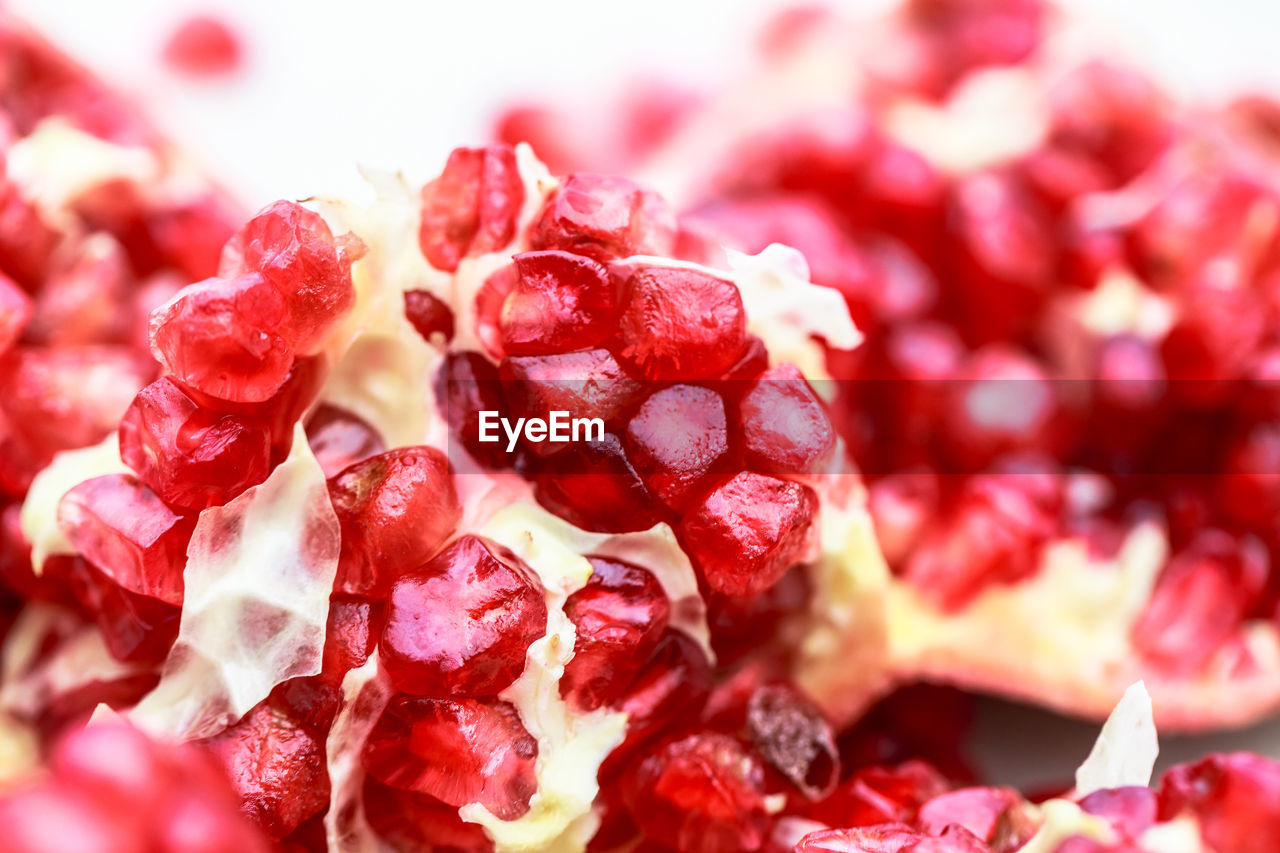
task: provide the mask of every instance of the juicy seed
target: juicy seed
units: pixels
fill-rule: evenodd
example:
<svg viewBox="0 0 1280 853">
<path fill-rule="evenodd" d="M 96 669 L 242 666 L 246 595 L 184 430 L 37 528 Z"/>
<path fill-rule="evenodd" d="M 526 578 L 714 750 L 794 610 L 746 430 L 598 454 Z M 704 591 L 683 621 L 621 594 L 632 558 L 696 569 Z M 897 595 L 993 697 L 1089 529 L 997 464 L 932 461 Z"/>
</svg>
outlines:
<svg viewBox="0 0 1280 853">
<path fill-rule="evenodd" d="M 439 334 L 445 342 L 451 341 L 455 332 L 455 319 L 452 311 L 446 303 L 427 290 L 409 290 L 404 292 L 404 310 L 406 317 L 414 328 L 423 339 L 431 342 L 433 336 Z"/>
<path fill-rule="evenodd" d="M 224 247 L 219 268 L 219 277 L 230 278 L 248 273 L 259 273 L 280 292 L 287 307 L 287 317 L 279 332 L 295 351 L 304 355 L 316 354 L 331 326 L 353 307 L 355 295 L 350 265 L 364 253 L 364 245 L 350 235 L 336 240 L 322 216 L 293 202 L 279 201 L 269 206 L 248 222 Z"/>
<path fill-rule="evenodd" d="M 806 474 L 816 471 L 831 454 L 835 446 L 835 433 L 824 406 L 795 366 L 785 364 L 767 370 L 743 397 L 739 405 L 739 420 L 747 464 L 755 470 L 782 475 Z"/>
<path fill-rule="evenodd" d="M 58 507 L 58 523 L 78 552 L 124 590 L 180 607 L 183 599 L 183 570 L 185 566 L 187 543 L 194 528 L 194 518 L 180 516 L 165 505 L 156 494 L 129 475 L 99 476 L 81 483 L 66 493 Z"/>
<path fill-rule="evenodd" d="M 322 674 L 339 685 L 347 672 L 365 665 L 377 644 L 383 620 L 383 604 L 358 598 L 334 594 L 331 598 L 326 627 Z"/>
<path fill-rule="evenodd" d="M 674 248 L 676 225 L 674 214 L 659 195 L 625 179 L 580 173 L 567 176 L 559 191 L 550 201 L 530 234 L 531 245 L 536 249 L 560 249 L 604 260 L 639 255 L 669 256 Z"/>
<path fill-rule="evenodd" d="M 814 819 L 833 825 L 857 827 L 889 823 L 913 823 L 920 806 L 949 789 L 947 781 L 932 765 L 922 761 L 908 761 L 894 767 L 872 766 L 859 770 L 822 801 L 807 808 L 805 813 Z"/>
<path fill-rule="evenodd" d="M 1255 540 L 1237 538 L 1218 530 L 1202 530 L 1164 569 L 1144 612 L 1133 628 L 1132 637 L 1135 645 L 1146 659 L 1168 670 L 1180 672 L 1193 672 L 1204 665 L 1218 648 L 1237 630 L 1264 587 L 1268 571 L 1267 551 Z"/>
<path fill-rule="evenodd" d="M 0 272 L 0 353 L 8 349 L 19 337 L 32 316 L 33 308 L 31 300 L 12 279 Z"/>
<path fill-rule="evenodd" d="M 1280 764 L 1272 759 L 1248 753 L 1228 753 L 1212 756 L 1198 763 L 1178 765 L 1168 771 L 1161 781 L 1159 792 L 1159 818 L 1164 822 L 1188 813 L 1197 819 L 1203 840 L 1209 848 L 1237 853 L 1267 853 L 1274 849 L 1274 840 L 1280 836 Z"/>
<path fill-rule="evenodd" d="M 751 472 L 742 472 L 709 493 L 686 514 L 680 525 L 681 539 L 710 588 L 726 595 L 745 596 L 762 592 L 777 582 L 791 566 L 803 559 L 811 540 L 810 531 L 818 506 L 817 496 L 807 486 Z"/>
<path fill-rule="evenodd" d="M 481 825 L 461 820 L 457 809 L 429 795 L 382 785 L 371 777 L 367 777 L 362 791 L 365 815 L 374 831 L 395 850 L 436 850 L 460 853 L 490 853 L 494 846 Z"/>
<path fill-rule="evenodd" d="M 514 554 L 497 544 L 472 535 L 463 536 L 430 561 L 396 581 L 390 592 L 380 646 L 380 659 L 396 687 L 406 693 L 431 696 L 491 696 L 506 688 L 523 672 L 528 645 L 546 633 L 547 609 L 540 582 Z"/>
<path fill-rule="evenodd" d="M 509 355 L 543 355 L 599 345 L 612 334 L 617 307 L 616 287 L 605 268 L 591 259 L 561 251 L 545 251 L 520 254 L 513 257 L 518 277 L 502 308 L 499 329 L 504 350 Z"/>
<path fill-rule="evenodd" d="M 51 564 L 56 560 L 65 560 L 67 564 L 66 574 L 72 593 L 83 608 L 91 614 L 112 656 L 121 661 L 160 665 L 165 660 L 177 636 L 180 624 L 181 608 L 157 599 L 128 591 L 83 558 L 52 557 L 44 574 L 56 574 L 60 570 Z"/>
<path fill-rule="evenodd" d="M 706 379 L 720 377 L 738 361 L 747 345 L 746 318 L 739 290 L 731 282 L 699 271 L 656 267 L 641 267 L 631 275 L 620 317 L 618 335 L 621 342 L 617 354 L 644 378 L 654 380 Z"/>
<path fill-rule="evenodd" d="M 430 559 L 456 527 L 462 514 L 446 455 L 432 447 L 399 448 L 359 462 L 338 473 L 329 482 L 330 499 L 343 531 L 336 590 L 347 594 L 380 598 L 399 576 Z"/>
<path fill-rule="evenodd" d="M 566 665 L 560 684 L 560 693 L 572 706 L 582 711 L 591 711 L 614 703 L 626 689 L 657 646 L 667 627 L 670 604 L 660 584 L 650 572 L 639 567 L 606 558 L 590 557 L 593 572 L 586 585 L 568 597 L 563 608 L 576 629 L 573 658 Z"/>
<path fill-rule="evenodd" d="M 759 761 L 728 735 L 704 731 L 667 744 L 638 764 L 624 779 L 624 799 L 631 817 L 647 837 L 683 853 L 733 853 L 757 850 L 763 845 L 769 823 L 764 804 L 764 771 Z"/>
<path fill-rule="evenodd" d="M 659 520 L 650 495 L 626 454 L 621 441 L 614 433 L 606 432 L 602 440 L 579 444 L 547 461 L 538 475 L 535 494 L 539 503 L 557 515 L 584 529 L 599 532 L 625 532 L 649 529 Z"/>
<path fill-rule="evenodd" d="M 364 766 L 373 777 L 392 787 L 429 795 L 455 808 L 478 801 L 501 819 L 512 820 L 525 813 L 537 785 L 534 769 L 538 751 L 537 741 L 526 731 L 512 706 L 498 702 L 489 703 L 471 699 L 432 699 L 400 697 L 393 700 L 373 728 L 364 749 Z"/>
<path fill-rule="evenodd" d="M 326 478 L 332 478 L 344 469 L 384 452 L 386 448 L 382 438 L 372 426 L 355 414 L 339 407 L 328 404 L 320 404 L 307 420 L 306 429 L 309 445 Z"/>
<path fill-rule="evenodd" d="M 480 411 L 503 411 L 505 404 L 497 368 L 482 356 L 473 352 L 448 354 L 435 378 L 434 389 L 437 404 L 449 425 L 451 442 L 462 447 L 474 460 L 488 467 L 500 469 L 510 466 L 511 462 L 502 443 L 480 443 Z"/>
<path fill-rule="evenodd" d="M 287 319 L 287 306 L 280 292 L 259 273 L 249 273 L 231 280 L 211 279 L 184 288 L 175 300 L 153 312 L 150 322 L 152 352 L 165 370 L 184 383 L 212 397 L 233 402 L 263 402 L 283 385 L 293 361 L 293 350 L 281 333 Z"/>
<path fill-rule="evenodd" d="M 701 491 L 712 474 L 723 473 L 729 449 L 724 401 L 715 391 L 697 386 L 675 385 L 656 392 L 645 401 L 629 422 L 625 434 L 627 453 L 650 492 L 670 508 L 679 512 L 697 492 Z"/>
<path fill-rule="evenodd" d="M 514 150 L 508 146 L 495 145 L 484 148 L 458 148 L 451 153 L 443 173 L 422 189 L 423 210 L 419 238 L 421 250 L 431 265 L 442 271 L 454 272 L 464 257 L 492 252 L 509 245 L 515 236 L 516 219 L 525 197 L 525 190 L 519 173 Z"/>
<path fill-rule="evenodd" d="M 119 437 L 121 459 L 168 504 L 191 512 L 226 503 L 244 490 L 265 480 L 270 471 L 272 438 L 267 428 L 259 423 L 199 406 L 166 376 L 145 387 L 134 400 L 120 424 Z"/>
</svg>

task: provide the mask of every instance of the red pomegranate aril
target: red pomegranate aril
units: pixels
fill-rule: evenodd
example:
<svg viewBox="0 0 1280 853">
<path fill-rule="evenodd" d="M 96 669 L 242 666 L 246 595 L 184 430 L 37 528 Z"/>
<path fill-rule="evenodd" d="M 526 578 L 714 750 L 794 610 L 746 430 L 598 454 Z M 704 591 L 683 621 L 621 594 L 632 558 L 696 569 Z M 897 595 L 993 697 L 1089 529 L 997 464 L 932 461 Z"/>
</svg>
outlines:
<svg viewBox="0 0 1280 853">
<path fill-rule="evenodd" d="M 377 644 L 383 621 L 383 603 L 349 596 L 335 594 L 331 597 L 326 629 L 322 672 L 324 676 L 339 682 L 348 671 L 361 667 L 365 664 Z"/>
<path fill-rule="evenodd" d="M 753 470 L 780 475 L 794 475 L 814 472 L 829 458 L 835 447 L 835 433 L 824 406 L 797 368 L 788 363 L 767 370 L 743 397 L 738 406 L 739 421 L 746 462 Z"/>
<path fill-rule="evenodd" d="M 123 347 L 97 345 L 78 347 L 16 347 L 0 358 L 0 386 L 6 390 L 0 407 L 21 430 L 22 436 L 40 455 L 48 455 L 61 450 L 86 446 L 100 441 L 113 431 L 136 393 L 155 376 L 155 364 L 143 354 Z"/>
<path fill-rule="evenodd" d="M 713 590 L 728 595 L 742 596 L 757 594 L 777 583 L 790 567 L 802 559 L 811 542 L 811 529 L 817 510 L 818 501 L 813 491 L 804 485 L 750 472 L 742 472 L 707 494 L 685 514 L 680 525 L 681 539 L 702 576 Z"/>
<path fill-rule="evenodd" d="M 617 308 L 617 288 L 604 266 L 588 258 L 562 251 L 525 252 L 514 257 L 518 277 L 502 308 L 499 325 L 503 349 L 509 355 L 542 355 L 586 348 L 601 344 L 611 335 Z"/>
<path fill-rule="evenodd" d="M 960 369 L 957 381 L 946 386 L 946 399 L 939 427 L 953 466 L 963 474 L 983 471 L 995 458 L 1012 452 L 1050 449 L 1058 406 L 1054 385 L 1035 361 L 1014 349 L 992 346 L 974 352 Z"/>
<path fill-rule="evenodd" d="M 49 560 L 65 560 L 71 588 L 82 608 L 92 616 L 112 656 L 121 661 L 154 664 L 162 664 L 177 637 L 181 614 L 180 608 L 153 597 L 137 594 L 124 588 L 84 559 L 55 556 Z"/>
<path fill-rule="evenodd" d="M 1156 822 L 1158 810 L 1157 794 L 1149 788 L 1132 786 L 1095 791 L 1080 800 L 1080 808 L 1087 813 L 1103 817 L 1128 840 L 1137 840 L 1142 833 Z"/>
<path fill-rule="evenodd" d="M 639 267 L 632 272 L 625 288 L 626 294 L 619 321 L 617 356 L 648 380 L 711 379 L 719 377 L 739 360 L 747 344 L 746 317 L 739 291 L 733 283 L 697 270 L 655 267 Z"/>
<path fill-rule="evenodd" d="M 1266 853 L 1274 847 L 1274 839 L 1280 835 L 1280 765 L 1270 758 L 1241 752 L 1215 755 L 1193 764 L 1184 764 L 1173 767 L 1162 778 L 1158 793 L 1160 821 L 1169 821 L 1187 813 L 1197 820 L 1203 841 L 1212 849 L 1242 853 Z"/>
<path fill-rule="evenodd" d="M 627 732 L 625 740 L 606 760 L 600 771 L 600 779 L 610 779 L 640 747 L 662 734 L 694 723 L 712 688 L 712 667 L 701 647 L 679 629 L 668 628 L 652 655 L 616 707 L 627 714 Z"/>
<path fill-rule="evenodd" d="M 875 526 L 876 536 L 886 560 L 891 566 L 899 566 L 904 562 L 933 518 L 938 507 L 940 486 L 937 475 L 924 471 L 894 474 L 875 480 L 870 486 L 868 494 L 868 508 Z"/>
<path fill-rule="evenodd" d="M 1149 661 L 1165 669 L 1178 672 L 1192 672 L 1200 668 L 1238 627 L 1261 593 L 1268 574 L 1268 554 L 1257 540 L 1236 538 L 1220 530 L 1199 530 L 1184 549 L 1173 557 L 1163 571 L 1142 615 L 1133 627 L 1132 639 L 1139 652 Z"/>
<path fill-rule="evenodd" d="M 458 810 L 429 795 L 387 786 L 367 776 L 363 791 L 364 812 L 370 826 L 392 849 L 405 851 L 418 850 L 447 851 L 451 853 L 491 853 L 493 844 L 480 824 L 464 822 L 458 814 Z"/>
<path fill-rule="evenodd" d="M 1280 513 L 1280 430 L 1274 423 L 1262 423 L 1232 442 L 1228 450 L 1226 467 L 1219 484 L 1220 505 L 1230 516 L 1254 530 L 1264 531 Z"/>
<path fill-rule="evenodd" d="M 567 598 L 563 609 L 576 628 L 573 657 L 566 665 L 560 683 L 560 694 L 574 707 L 582 711 L 590 711 L 613 704 L 627 688 L 656 648 L 667 627 L 670 604 L 661 585 L 648 570 L 612 559 L 591 557 L 593 572 L 586 585 Z"/>
<path fill-rule="evenodd" d="M 147 224 L 150 238 L 168 266 L 172 266 L 181 276 L 184 283 L 203 279 L 216 273 L 223 245 L 233 236 L 243 217 L 239 207 L 220 195 L 211 192 L 153 212 Z"/>
<path fill-rule="evenodd" d="M 32 316 L 33 308 L 31 300 L 12 279 L 0 272 L 0 352 L 6 350 L 17 341 Z"/>
<path fill-rule="evenodd" d="M 122 341 L 136 321 L 129 309 L 130 293 L 137 288 L 129 258 L 118 241 L 105 233 L 97 233 L 81 241 L 67 260 L 55 264 L 37 297 L 26 337 L 28 341 L 56 346 L 86 345 L 108 341 Z"/>
<path fill-rule="evenodd" d="M 1054 474 L 1009 473 L 977 476 L 965 482 L 955 506 L 943 513 L 912 552 L 901 571 L 903 576 L 919 591 L 946 611 L 955 611 L 990 585 L 1015 583 L 1033 575 L 1038 568 L 1041 549 L 1057 526 L 1052 497 L 1042 493 L 1043 484 L 1052 489 Z"/>
<path fill-rule="evenodd" d="M 912 760 L 893 767 L 872 766 L 858 770 L 821 801 L 804 808 L 805 815 L 833 826 L 857 827 L 896 822 L 913 823 L 921 805 L 945 792 L 949 786 L 947 781 L 930 763 Z"/>
<path fill-rule="evenodd" d="M 335 475 L 329 482 L 330 499 L 342 529 L 341 549 L 335 591 L 352 595 L 380 598 L 400 575 L 430 559 L 455 529 L 462 513 L 447 458 L 437 449 L 427 446 L 400 448 L 358 462 Z"/>
<path fill-rule="evenodd" d="M 183 510 L 197 511 L 226 503 L 249 487 L 262 482 L 270 472 L 272 437 L 264 425 L 200 407 L 166 376 L 143 388 L 121 420 L 119 435 L 121 459 L 166 503 Z"/>
<path fill-rule="evenodd" d="M 36 293 L 42 284 L 51 259 L 61 240 L 61 235 L 44 221 L 36 207 L 22 196 L 12 180 L 2 179 L 0 183 L 0 270 L 30 293 Z"/>
<path fill-rule="evenodd" d="M 601 440 L 578 444 L 546 461 L 537 474 L 535 495 L 539 503 L 552 512 L 583 529 L 599 532 L 623 532 L 647 530 L 660 520 L 650 494 L 627 456 L 621 441 L 614 433 L 606 432 Z"/>
<path fill-rule="evenodd" d="M 714 474 L 727 473 L 729 441 L 724 401 L 716 391 L 699 386 L 675 385 L 653 393 L 628 421 L 625 436 L 627 454 L 651 494 L 678 513 Z"/>
<path fill-rule="evenodd" d="M 177 70 L 195 77 L 210 77 L 233 72 L 239 65 L 242 58 L 242 46 L 235 32 L 221 19 L 208 15 L 193 15 L 181 23 L 165 44 L 162 56 L 167 64 Z"/>
<path fill-rule="evenodd" d="M 499 442 L 489 443 L 480 442 L 480 412 L 485 411 L 504 411 L 505 402 L 497 368 L 482 356 L 473 352 L 456 352 L 447 355 L 434 380 L 434 389 L 437 405 L 442 411 L 449 426 L 451 446 L 460 446 L 470 457 L 488 468 L 499 469 L 509 467 L 513 460 L 505 451 L 505 446 Z"/>
<path fill-rule="evenodd" d="M 215 756 L 226 772 L 242 802 L 242 810 L 272 838 L 282 838 L 295 830 L 308 818 L 324 809 L 329 803 L 330 787 L 325 754 L 325 732 L 315 730 L 291 714 L 288 705 L 279 698 L 280 687 L 270 697 L 261 702 L 230 727 L 199 743 Z M 331 696 L 335 711 L 337 699 L 336 693 Z"/>
<path fill-rule="evenodd" d="M 541 584 L 523 562 L 504 547 L 474 535 L 463 536 L 422 566 L 400 577 L 391 588 L 380 644 L 380 660 L 396 687 L 406 693 L 431 696 L 490 696 L 506 688 L 523 672 L 528 645 L 546 633 L 547 609 Z"/>
<path fill-rule="evenodd" d="M 674 247 L 676 228 L 675 217 L 661 196 L 623 178 L 578 173 L 568 176 L 557 193 L 548 203 L 529 236 L 533 249 L 560 249 L 604 260 L 640 255 L 670 256 Z"/>
<path fill-rule="evenodd" d="M 554 411 L 567 412 L 571 418 L 599 418 L 609 424 L 615 424 L 642 399 L 643 385 L 630 377 L 607 349 L 592 349 L 580 352 L 537 356 L 515 356 L 505 359 L 498 369 L 510 411 L 510 417 L 535 417 L 547 420 Z M 569 443 L 549 440 L 542 442 L 528 442 L 524 445 L 538 456 L 548 456 L 565 449 Z"/>
<path fill-rule="evenodd" d="M 249 273 L 258 273 L 279 291 L 288 310 L 278 333 L 295 352 L 306 356 L 317 352 L 331 326 L 355 304 L 355 294 L 350 267 L 365 251 L 363 245 L 349 235 L 336 240 L 322 216 L 293 202 L 278 201 L 266 208 L 242 227 L 224 247 L 219 267 L 219 277 L 229 279 Z"/>
<path fill-rule="evenodd" d="M 808 607 L 813 589 L 811 581 L 803 566 L 795 565 L 778 582 L 763 592 L 748 596 L 732 596 L 711 592 L 705 595 L 711 643 L 719 664 L 726 665 L 753 653 L 764 643 L 771 642 L 789 615 L 805 611 Z"/>
<path fill-rule="evenodd" d="M 1021 803 L 1021 797 L 1016 790 L 1005 788 L 967 788 L 942 794 L 923 805 L 918 812 L 916 823 L 928 835 L 939 835 L 946 827 L 954 825 L 960 826 L 988 843 L 994 841 L 1007 819 L 1007 815 Z"/>
<path fill-rule="evenodd" d="M 194 518 L 179 515 L 167 507 L 156 494 L 130 476 L 117 474 L 96 477 L 77 485 L 64 496 L 58 507 L 58 523 L 78 552 L 121 587 L 136 594 L 151 597 L 174 606 L 181 606 L 187 543 L 194 528 Z"/>
<path fill-rule="evenodd" d="M 375 779 L 393 787 L 428 795 L 456 808 L 471 803 L 480 803 L 500 819 L 511 820 L 525 813 L 537 785 L 534 768 L 538 753 L 537 741 L 525 730 L 512 706 L 499 702 L 484 702 L 473 699 L 436 699 L 400 697 L 393 699 L 371 731 L 364 750 L 364 766 Z"/>
<path fill-rule="evenodd" d="M 406 290 L 403 295 L 405 316 L 423 339 L 431 343 L 433 336 L 438 335 L 446 343 L 452 340 L 455 332 L 455 319 L 452 311 L 446 303 L 427 290 Z"/>
<path fill-rule="evenodd" d="M 357 415 L 343 408 L 322 402 L 307 418 L 305 427 L 310 448 L 326 477 L 330 479 L 346 468 L 382 453 L 386 450 L 383 440 L 373 427 Z"/>
<path fill-rule="evenodd" d="M 728 735 L 703 731 L 663 745 L 631 769 L 623 780 L 625 805 L 637 826 L 649 838 L 683 853 L 735 853 L 758 850 L 763 846 L 770 823 L 764 803 L 764 770 L 759 760 Z"/>
<path fill-rule="evenodd" d="M 259 273 L 248 273 L 231 280 L 210 279 L 183 289 L 175 300 L 157 310 L 151 317 L 151 344 L 153 354 L 166 371 L 185 384 L 212 397 L 238 403 L 254 403 L 268 400 L 284 383 L 293 362 L 293 350 L 281 333 L 289 313 L 283 295 Z"/>
<path fill-rule="evenodd" d="M 482 148 L 458 148 L 451 153 L 443 173 L 422 189 L 423 210 L 419 238 L 421 250 L 430 264 L 441 271 L 455 272 L 464 257 L 497 251 L 509 245 L 515 237 L 516 219 L 525 198 L 524 186 L 518 170 L 514 149 L 508 146 L 495 145 Z"/>
</svg>

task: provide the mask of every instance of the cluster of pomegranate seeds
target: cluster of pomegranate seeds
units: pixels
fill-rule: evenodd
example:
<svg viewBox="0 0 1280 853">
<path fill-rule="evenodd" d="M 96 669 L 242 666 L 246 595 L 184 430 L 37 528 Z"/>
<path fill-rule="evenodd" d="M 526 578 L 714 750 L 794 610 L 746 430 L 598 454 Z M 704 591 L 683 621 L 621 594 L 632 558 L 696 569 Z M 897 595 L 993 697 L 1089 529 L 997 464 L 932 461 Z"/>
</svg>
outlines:
<svg viewBox="0 0 1280 853">
<path fill-rule="evenodd" d="M 59 742 L 51 755 L 48 774 L 28 784 L 8 787 L 0 795 L 0 810 L 6 829 L 6 849 L 19 853 L 47 853 L 54 850 L 115 851 L 122 853 L 201 850 L 216 853 L 266 853 L 270 846 L 239 811 L 237 799 L 214 763 L 193 746 L 156 743 L 138 731 L 121 724 L 105 724 L 78 731 Z"/>
</svg>

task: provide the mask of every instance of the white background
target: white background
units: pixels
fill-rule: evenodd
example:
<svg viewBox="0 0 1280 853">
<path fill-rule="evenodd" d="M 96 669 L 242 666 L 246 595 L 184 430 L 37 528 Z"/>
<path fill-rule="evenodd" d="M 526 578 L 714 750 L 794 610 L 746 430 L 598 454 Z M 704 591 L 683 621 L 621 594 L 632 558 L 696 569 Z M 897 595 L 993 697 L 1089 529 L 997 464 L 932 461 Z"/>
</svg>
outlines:
<svg viewBox="0 0 1280 853">
<path fill-rule="evenodd" d="M 521 0 L 421 0 L 210 0 L 206 6 L 237 26 L 247 39 L 248 61 L 243 73 L 228 81 L 196 84 L 168 73 L 158 60 L 159 46 L 177 21 L 200 6 L 173 0 L 11 0 L 8 4 L 113 83 L 135 97 L 166 131 L 254 208 L 276 198 L 349 191 L 358 185 L 356 163 L 403 170 L 420 181 L 437 171 L 451 147 L 485 140 L 493 110 L 521 94 L 564 97 L 603 91 L 632 71 L 708 82 L 728 78 L 744 62 L 753 32 L 778 0 Z M 1211 98 L 1230 87 L 1280 86 L 1276 33 L 1280 31 L 1280 3 L 1264 0 L 1077 0 L 1062 4 L 1091 19 L 1102 32 L 1188 97 Z M 1036 785 L 1069 781 L 1072 770 L 1087 752 L 1097 727 L 991 701 L 980 706 L 976 749 L 980 763 L 1002 782 Z M 1280 722 L 1259 729 L 1205 739 L 1166 739 L 1163 763 L 1191 758 L 1210 748 L 1252 748 L 1280 755 Z"/>
</svg>

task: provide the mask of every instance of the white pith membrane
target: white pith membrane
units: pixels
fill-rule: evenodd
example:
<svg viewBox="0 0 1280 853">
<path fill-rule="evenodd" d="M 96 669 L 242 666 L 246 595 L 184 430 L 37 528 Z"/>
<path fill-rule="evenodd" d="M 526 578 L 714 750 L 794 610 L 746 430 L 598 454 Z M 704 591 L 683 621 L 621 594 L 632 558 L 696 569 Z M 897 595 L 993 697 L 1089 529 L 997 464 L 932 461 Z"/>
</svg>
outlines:
<svg viewBox="0 0 1280 853">
<path fill-rule="evenodd" d="M 1266 619 L 1246 619 L 1197 672 L 1168 672 L 1145 662 L 1132 640 L 1133 629 L 1170 554 L 1166 527 L 1147 520 L 1127 529 L 1120 552 L 1111 558 L 1092 552 L 1083 539 L 1064 534 L 1044 547 L 1036 574 L 1017 584 L 988 586 L 957 611 L 944 611 L 890 572 L 871 533 L 850 537 L 843 560 L 835 557 L 815 574 L 821 578 L 796 677 L 838 723 L 848 723 L 889 686 L 923 679 L 1009 697 L 1085 718 L 1103 720 L 1133 681 L 1144 680 L 1154 700 L 1156 719 L 1165 731 L 1192 732 L 1246 726 L 1280 708 L 1280 626 Z M 874 12 L 862 17 L 834 13 L 759 60 L 757 66 L 710 97 L 663 142 L 627 170 L 682 208 L 717 198 L 716 188 L 736 180 L 754 145 L 792 127 L 840 138 L 855 132 L 847 110 L 857 104 L 888 137 L 919 153 L 943 176 L 969 175 L 1036 150 L 1049 129 L 1048 94 L 1066 76 L 1090 62 L 1127 53 L 1080 16 L 1056 16 L 1036 54 L 1015 66 L 974 69 L 939 103 L 883 84 L 892 74 L 899 19 Z M 1061 293 L 1049 312 L 1059 326 L 1044 330 L 1046 342 L 1069 376 L 1086 374 L 1081 366 L 1087 353 L 1072 350 L 1069 332 L 1081 329 L 1098 335 L 1123 333 L 1158 342 L 1177 320 L 1176 307 L 1124 268 L 1115 268 L 1089 293 Z M 1129 187 L 1077 198 L 1092 224 L 1132 222 L 1150 210 L 1168 188 L 1200 167 L 1202 140 L 1193 138 L 1171 151 Z M 1274 187 L 1275 162 L 1252 162 L 1252 176 Z M 1250 226 L 1275 229 L 1278 212 L 1267 209 Z M 1212 144 L 1240 147 L 1208 131 Z M 1193 127 L 1198 117 L 1193 111 L 1182 119 Z"/>
</svg>

